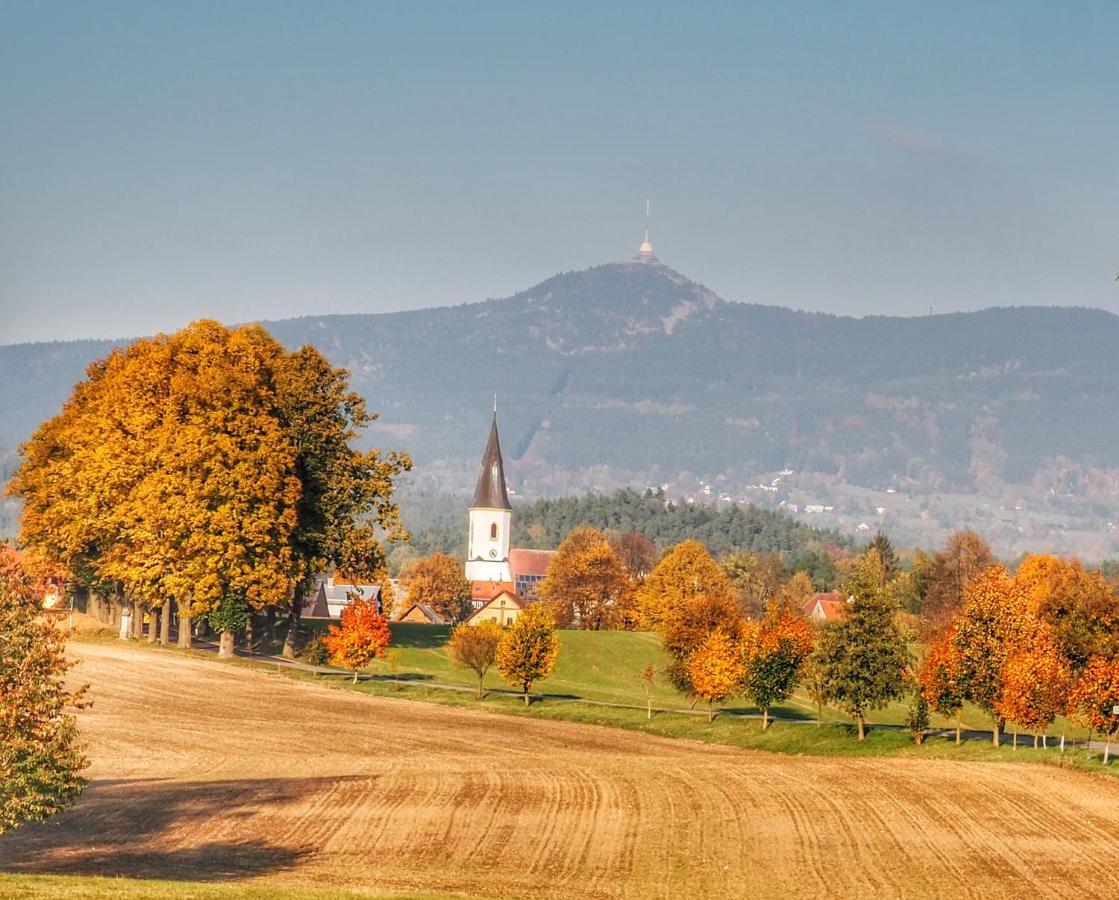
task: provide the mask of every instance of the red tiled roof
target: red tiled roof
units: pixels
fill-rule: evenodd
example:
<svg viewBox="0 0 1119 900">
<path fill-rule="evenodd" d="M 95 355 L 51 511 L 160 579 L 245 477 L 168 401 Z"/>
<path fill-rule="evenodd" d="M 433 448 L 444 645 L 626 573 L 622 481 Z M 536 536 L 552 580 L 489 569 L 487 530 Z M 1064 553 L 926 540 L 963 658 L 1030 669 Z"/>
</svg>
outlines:
<svg viewBox="0 0 1119 900">
<path fill-rule="evenodd" d="M 513 548 L 509 552 L 509 561 L 514 577 L 526 575 L 535 575 L 544 576 L 549 562 L 557 551 Z"/>
<path fill-rule="evenodd" d="M 837 621 L 842 617 L 846 603 L 846 599 L 842 593 L 838 591 L 823 593 L 816 593 L 804 606 L 802 611 L 805 618 L 822 618 L 826 621 Z M 815 615 L 817 607 L 821 615 Z"/>
</svg>

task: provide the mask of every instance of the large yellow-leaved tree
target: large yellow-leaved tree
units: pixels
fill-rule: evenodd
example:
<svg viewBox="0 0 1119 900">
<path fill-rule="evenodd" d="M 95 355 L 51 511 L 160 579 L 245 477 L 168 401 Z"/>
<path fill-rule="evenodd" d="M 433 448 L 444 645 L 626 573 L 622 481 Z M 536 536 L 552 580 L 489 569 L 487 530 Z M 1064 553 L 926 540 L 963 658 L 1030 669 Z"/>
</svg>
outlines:
<svg viewBox="0 0 1119 900">
<path fill-rule="evenodd" d="M 59 414 L 41 426 L 26 447 L 9 491 L 23 500 L 20 541 L 63 567 L 74 584 L 109 593 L 122 608 L 121 634 L 127 636 L 144 608 L 168 621 L 172 601 L 179 607 L 179 641 L 189 643 L 191 616 L 204 615 L 222 636 L 222 653 L 232 653 L 232 634 L 256 609 L 287 610 L 291 616 L 288 641 L 293 642 L 302 592 L 315 573 L 334 563 L 359 576 L 374 576 L 385 570 L 379 528 L 394 537 L 402 533 L 392 495 L 392 479 L 411 465 L 405 455 L 351 449 L 358 428 L 371 421 L 361 398 L 348 389 L 348 376 L 310 347 L 289 353 L 260 326 L 229 328 L 204 319 L 173 335 L 140 340 L 93 364 Z"/>
</svg>

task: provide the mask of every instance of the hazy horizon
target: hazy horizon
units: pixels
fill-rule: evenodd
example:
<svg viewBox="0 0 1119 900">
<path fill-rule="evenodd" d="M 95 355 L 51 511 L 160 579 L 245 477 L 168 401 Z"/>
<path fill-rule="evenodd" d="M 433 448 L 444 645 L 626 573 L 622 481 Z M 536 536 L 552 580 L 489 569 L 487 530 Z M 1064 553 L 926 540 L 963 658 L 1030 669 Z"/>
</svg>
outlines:
<svg viewBox="0 0 1119 900">
<path fill-rule="evenodd" d="M 653 197 L 653 243 L 664 262 L 728 300 L 855 316 L 943 313 L 1009 305 L 1080 306 L 1119 312 L 1116 152 L 1119 130 L 1112 103 L 1119 61 L 1109 40 L 1119 25 L 1119 9 L 1107 4 L 985 6 L 867 3 L 854 9 L 633 4 L 557 8 L 260 4 L 177 8 L 118 3 L 87 7 L 24 6 L 0 3 L 0 111 L 10 129 L 0 150 L 0 343 L 150 335 L 208 315 L 228 322 L 417 309 L 509 296 L 555 274 L 627 258 L 640 240 L 645 197 Z"/>
</svg>

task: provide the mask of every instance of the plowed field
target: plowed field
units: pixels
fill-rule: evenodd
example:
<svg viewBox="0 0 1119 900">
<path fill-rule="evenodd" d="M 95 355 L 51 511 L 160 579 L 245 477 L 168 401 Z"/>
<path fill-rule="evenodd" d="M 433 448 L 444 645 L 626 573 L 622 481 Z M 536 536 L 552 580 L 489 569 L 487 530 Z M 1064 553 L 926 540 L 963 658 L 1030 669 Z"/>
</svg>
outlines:
<svg viewBox="0 0 1119 900">
<path fill-rule="evenodd" d="M 0 870 L 432 890 L 505 897 L 976 896 L 1119 896 L 1119 781 L 1044 766 L 946 762 L 942 760 L 794 758 L 650 737 L 633 732 L 534 720 L 361 695 L 212 662 L 112 645 L 78 644 L 79 677 L 91 683 L 95 706 L 80 718 L 91 748 L 93 784 L 74 809 L 43 826 L 30 827 L 0 839 Z"/>
</svg>

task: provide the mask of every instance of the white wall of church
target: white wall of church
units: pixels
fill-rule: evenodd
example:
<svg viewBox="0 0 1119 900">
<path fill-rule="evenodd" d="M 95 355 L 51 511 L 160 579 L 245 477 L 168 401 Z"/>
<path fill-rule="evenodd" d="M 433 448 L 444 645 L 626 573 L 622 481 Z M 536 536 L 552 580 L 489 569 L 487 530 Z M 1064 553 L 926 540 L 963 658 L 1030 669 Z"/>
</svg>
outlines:
<svg viewBox="0 0 1119 900">
<path fill-rule="evenodd" d="M 498 509 L 474 509 L 469 510 L 469 544 L 465 574 L 469 581 L 487 581 L 512 582 L 512 575 L 508 560 L 510 543 L 511 511 Z"/>
</svg>

